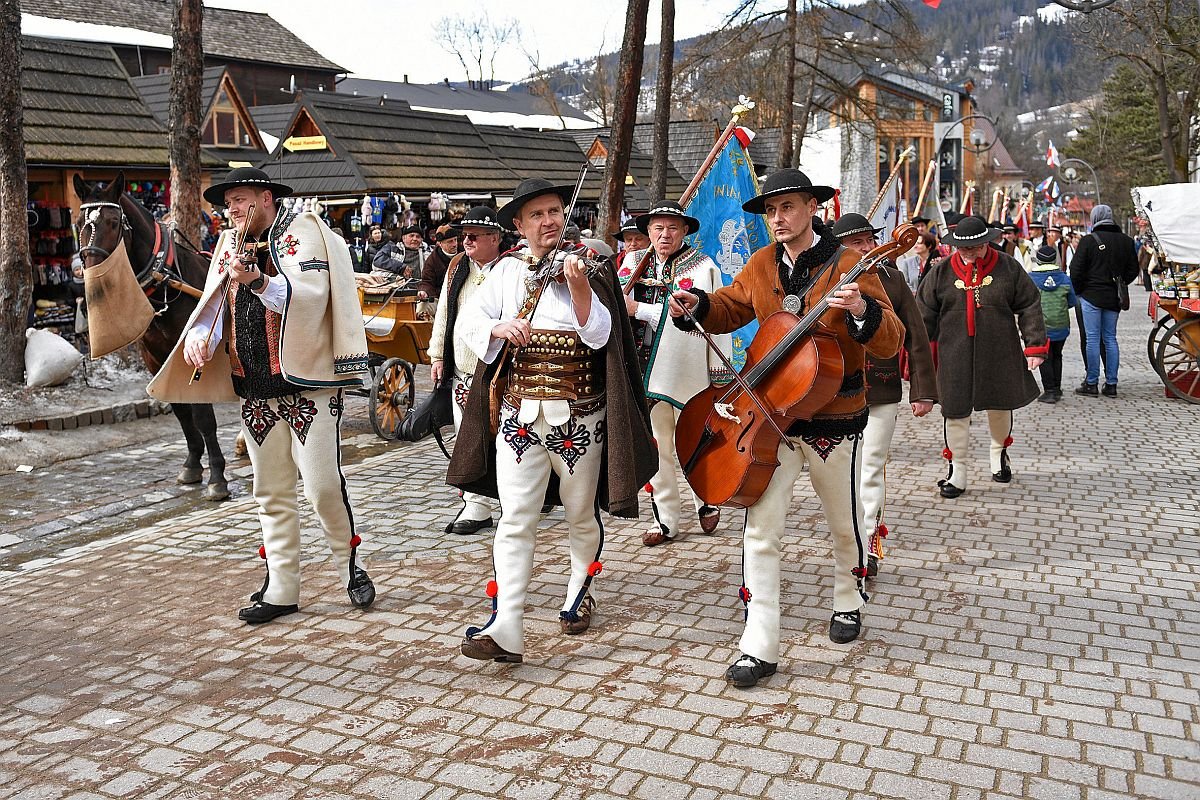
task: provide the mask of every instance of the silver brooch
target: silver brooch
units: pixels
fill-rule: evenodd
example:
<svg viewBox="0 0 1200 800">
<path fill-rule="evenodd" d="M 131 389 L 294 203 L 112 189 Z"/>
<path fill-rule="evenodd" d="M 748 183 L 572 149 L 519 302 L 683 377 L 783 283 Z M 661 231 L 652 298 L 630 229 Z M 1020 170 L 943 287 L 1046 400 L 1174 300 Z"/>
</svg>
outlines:
<svg viewBox="0 0 1200 800">
<path fill-rule="evenodd" d="M 800 296 L 789 294 L 784 297 L 782 304 L 784 310 L 790 313 L 797 314 L 801 311 L 802 303 Z"/>
</svg>

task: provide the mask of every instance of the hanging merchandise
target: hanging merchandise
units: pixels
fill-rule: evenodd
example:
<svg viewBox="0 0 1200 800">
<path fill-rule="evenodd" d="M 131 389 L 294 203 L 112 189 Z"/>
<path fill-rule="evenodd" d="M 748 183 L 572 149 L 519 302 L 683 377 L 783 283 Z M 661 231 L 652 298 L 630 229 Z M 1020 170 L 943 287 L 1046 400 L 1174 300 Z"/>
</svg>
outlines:
<svg viewBox="0 0 1200 800">
<path fill-rule="evenodd" d="M 385 203 L 385 198 L 379 197 L 371 197 L 371 215 L 369 220 L 363 219 L 371 224 L 381 224 L 383 217 L 383 211 Z"/>
<path fill-rule="evenodd" d="M 435 192 L 431 194 L 428 206 L 430 219 L 434 222 L 440 222 L 443 218 L 449 207 L 449 198 L 445 193 Z"/>
<path fill-rule="evenodd" d="M 363 229 L 363 218 L 356 214 L 352 214 L 349 218 L 349 233 L 351 237 L 357 237 L 361 236 Z"/>
<path fill-rule="evenodd" d="M 369 224 L 373 215 L 372 202 L 369 195 L 364 195 L 361 202 L 358 212 L 360 219 L 360 228 L 363 223 Z"/>
</svg>

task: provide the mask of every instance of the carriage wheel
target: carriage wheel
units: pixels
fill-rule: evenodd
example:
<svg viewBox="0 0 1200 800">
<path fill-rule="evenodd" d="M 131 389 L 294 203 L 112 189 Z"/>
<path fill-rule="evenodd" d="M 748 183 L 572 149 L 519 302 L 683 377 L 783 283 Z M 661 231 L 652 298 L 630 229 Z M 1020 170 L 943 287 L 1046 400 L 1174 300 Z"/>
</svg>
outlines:
<svg viewBox="0 0 1200 800">
<path fill-rule="evenodd" d="M 386 440 L 394 439 L 398 426 L 413 405 L 415 389 L 412 365 L 400 358 L 391 358 L 384 362 L 377 371 L 370 391 L 369 402 L 369 415 L 372 426 L 377 435 Z"/>
<path fill-rule="evenodd" d="M 1185 320 L 1168 329 L 1159 344 L 1156 356 L 1156 368 L 1161 376 L 1168 391 L 1176 396 L 1193 403 L 1200 404 L 1200 317 Z"/>
<path fill-rule="evenodd" d="M 1149 362 L 1161 379 L 1162 375 L 1161 369 L 1157 358 L 1157 353 L 1159 345 L 1163 337 L 1165 329 L 1174 324 L 1174 318 L 1168 315 L 1165 315 L 1155 323 L 1148 338 L 1147 345 L 1147 353 Z"/>
</svg>

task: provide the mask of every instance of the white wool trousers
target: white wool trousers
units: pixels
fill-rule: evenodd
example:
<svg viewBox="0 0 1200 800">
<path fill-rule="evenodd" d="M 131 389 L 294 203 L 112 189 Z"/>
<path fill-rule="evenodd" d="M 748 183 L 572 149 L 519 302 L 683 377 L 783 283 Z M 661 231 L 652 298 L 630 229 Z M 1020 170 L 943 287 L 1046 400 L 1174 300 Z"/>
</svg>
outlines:
<svg viewBox="0 0 1200 800">
<path fill-rule="evenodd" d="M 318 517 L 343 588 L 349 584 L 354 519 L 340 463 L 340 424 L 343 407 L 342 390 L 302 392 L 268 400 L 242 400 L 242 426 L 254 474 L 253 487 L 262 529 L 268 576 L 263 602 L 280 606 L 299 603 L 301 534 L 298 508 L 297 475 L 304 480 L 304 493 Z M 366 568 L 356 556 L 355 565 Z"/>
<path fill-rule="evenodd" d="M 864 531 L 862 503 L 858 491 L 861 470 L 862 444 L 861 433 L 844 437 L 809 437 L 789 439 L 796 448 L 791 450 L 781 443 L 778 450 L 779 465 L 761 498 L 748 511 L 744 532 L 742 597 L 746 608 L 746 622 L 740 645 L 742 653 L 773 663 L 778 662 L 780 631 L 780 573 L 781 541 L 797 478 L 807 462 L 812 486 L 820 501 L 831 534 L 834 559 L 833 608 L 834 613 L 858 610 L 865 602 L 864 580 L 868 537 Z"/>
<path fill-rule="evenodd" d="M 883 519 L 886 507 L 886 466 L 897 421 L 899 403 L 870 404 L 868 422 L 863 434 L 861 478 L 860 486 L 866 526 L 873 530 Z"/>
<path fill-rule="evenodd" d="M 575 614 L 587 593 L 595 594 L 588 568 L 600 558 L 604 535 L 595 501 L 606 433 L 604 407 L 585 415 L 572 413 L 559 425 L 546 420 L 545 404 L 525 399 L 519 412 L 506 403 L 501 413 L 500 429 L 496 438 L 496 472 L 501 513 L 493 543 L 495 586 L 492 617 L 483 628 L 468 630 L 468 635 L 487 635 L 509 653 L 524 653 L 524 609 L 534 558 L 535 538 L 551 473 L 558 475 L 560 496 L 567 525 L 570 556 L 570 574 L 562 612 Z"/>
<path fill-rule="evenodd" d="M 949 453 L 949 474 L 947 480 L 956 487 L 966 489 L 968 482 L 968 463 L 971 417 L 954 419 L 944 419 L 944 434 L 945 446 Z M 988 422 L 990 439 L 989 461 L 992 474 L 1001 470 L 1008 440 L 1013 429 L 1014 419 L 1012 410 L 988 410 L 986 412 Z"/>
<path fill-rule="evenodd" d="M 656 523 L 666 527 L 671 537 L 680 532 L 681 494 L 679 483 L 680 471 L 677 467 L 676 451 L 674 443 L 676 426 L 681 412 L 668 402 L 658 401 L 652 407 L 650 413 L 652 433 L 658 446 L 658 471 L 651 480 L 652 500 Z M 697 513 L 702 504 L 689 488 Z"/>
<path fill-rule="evenodd" d="M 488 519 L 492 517 L 494 502 L 491 498 L 470 492 L 462 492 L 463 506 L 455 521 L 475 521 Z M 463 409 L 470 391 L 473 374 L 456 373 L 452 386 L 452 413 L 456 436 L 461 426 Z"/>
</svg>

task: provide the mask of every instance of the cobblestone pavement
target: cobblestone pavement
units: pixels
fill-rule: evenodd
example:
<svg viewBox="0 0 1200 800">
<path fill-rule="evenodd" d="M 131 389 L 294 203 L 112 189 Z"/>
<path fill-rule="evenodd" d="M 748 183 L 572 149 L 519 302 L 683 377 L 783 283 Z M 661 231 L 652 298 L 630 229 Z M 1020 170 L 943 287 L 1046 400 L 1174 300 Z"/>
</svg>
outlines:
<svg viewBox="0 0 1200 800">
<path fill-rule="evenodd" d="M 234 612 L 262 580 L 251 501 L 244 495 L 34 560 L 0 560 L 0 797 L 468 798 L 908 798 L 912 800 L 1197 798 L 1200 794 L 1200 655 L 1197 593 L 1200 406 L 1165 400 L 1142 355 L 1147 323 L 1131 313 L 1121 320 L 1124 352 L 1120 399 L 1068 397 L 1055 407 L 1035 404 L 1017 416 L 1011 485 L 988 481 L 984 423 L 973 426 L 974 479 L 967 494 L 950 502 L 939 497 L 941 424 L 901 417 L 890 472 L 889 548 L 857 643 L 834 646 L 826 636 L 832 580 L 828 537 L 810 489 L 799 483 L 784 552 L 781 672 L 751 691 L 729 687 L 722 678 L 741 633 L 739 515 L 728 511 L 716 536 L 691 535 L 653 551 L 639 545 L 644 524 L 605 519 L 608 532 L 597 621 L 584 637 L 560 636 L 556 619 L 567 556 L 558 513 L 543 527 L 531 590 L 526 663 L 506 666 L 470 661 L 456 654 L 464 628 L 488 615 L 489 539 L 442 534 L 456 501 L 430 469 L 444 464 L 433 444 L 387 449 L 346 469 L 380 599 L 368 614 L 350 609 L 307 517 L 302 612 L 254 630 L 237 623 Z M 1065 384 L 1082 375 L 1072 339 Z"/>
</svg>

